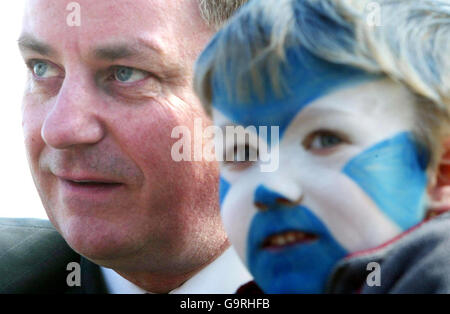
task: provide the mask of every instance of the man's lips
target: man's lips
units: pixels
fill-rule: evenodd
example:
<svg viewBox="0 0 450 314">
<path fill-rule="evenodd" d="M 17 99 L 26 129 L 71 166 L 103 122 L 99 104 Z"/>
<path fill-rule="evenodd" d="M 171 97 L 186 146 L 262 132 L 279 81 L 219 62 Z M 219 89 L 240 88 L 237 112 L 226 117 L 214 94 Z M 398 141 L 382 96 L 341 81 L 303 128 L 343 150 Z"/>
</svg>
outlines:
<svg viewBox="0 0 450 314">
<path fill-rule="evenodd" d="M 266 238 L 263 242 L 261 246 L 262 249 L 281 249 L 286 247 L 295 245 L 299 244 L 303 244 L 315 241 L 319 238 L 317 235 L 310 233 L 294 230 L 292 231 L 287 231 L 279 233 L 274 234 Z"/>
<path fill-rule="evenodd" d="M 95 177 L 88 177 L 62 176 L 58 176 L 59 178 L 64 184 L 74 188 L 79 188 L 92 190 L 93 189 L 110 189 L 124 185 L 120 182 L 114 181 L 110 179 Z"/>
<path fill-rule="evenodd" d="M 83 181 L 84 180 L 79 181 L 67 180 L 68 183 L 76 186 L 85 187 L 109 187 L 107 186 L 111 187 L 121 185 L 120 183 L 103 182 L 97 181 L 87 181 L 89 180 Z"/>
</svg>

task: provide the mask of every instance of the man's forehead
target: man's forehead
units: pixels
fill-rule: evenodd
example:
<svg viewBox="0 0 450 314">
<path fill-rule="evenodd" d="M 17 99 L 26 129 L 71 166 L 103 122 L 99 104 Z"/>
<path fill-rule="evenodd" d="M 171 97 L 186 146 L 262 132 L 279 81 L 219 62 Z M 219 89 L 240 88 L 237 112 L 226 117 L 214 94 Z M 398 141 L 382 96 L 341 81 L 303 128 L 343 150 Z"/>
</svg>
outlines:
<svg viewBox="0 0 450 314">
<path fill-rule="evenodd" d="M 161 1 L 145 1 L 139 0 L 135 2 L 123 1 L 79 1 L 80 25 L 70 25 L 69 21 L 74 11 L 67 7 L 68 2 L 52 0 L 38 0 L 36 1 L 28 1 L 25 11 L 22 33 L 31 35 L 40 41 L 53 46 L 58 45 L 68 48 L 76 43 L 81 50 L 85 50 L 94 43 L 103 45 L 116 44 L 122 42 L 129 45 L 131 41 L 136 41 L 144 36 L 157 38 L 160 43 L 169 41 L 169 35 L 167 30 L 161 31 L 168 24 L 164 19 L 167 10 L 156 5 Z M 150 2 L 156 6 L 149 6 Z"/>
<path fill-rule="evenodd" d="M 80 26 L 68 26 L 67 19 L 71 11 L 66 9 L 69 2 L 57 0 L 31 0 L 27 2 L 23 24 L 22 34 L 31 35 L 41 43 L 66 56 L 71 53 L 86 59 L 93 55 L 111 61 L 127 55 L 143 56 L 145 51 L 146 65 L 150 65 L 148 58 L 155 58 L 155 68 L 159 65 L 157 61 L 169 72 L 168 77 L 188 65 L 211 36 L 213 30 L 204 22 L 200 14 L 197 0 L 188 1 L 176 0 L 171 1 L 161 0 L 117 0 L 99 1 L 83 0 L 77 1 L 80 7 Z"/>
<path fill-rule="evenodd" d="M 146 20 L 158 21 L 161 11 L 148 9 L 138 10 L 136 5 L 132 8 L 127 8 L 120 12 L 106 4 L 109 1 L 95 1 L 95 3 L 102 2 L 103 6 L 92 6 L 92 2 L 88 2 L 85 7 L 81 1 L 81 26 L 70 26 L 66 22 L 66 17 L 70 13 L 60 1 L 39 0 L 29 2 L 24 20 L 22 33 L 19 39 L 19 45 L 22 51 L 28 53 L 37 53 L 38 55 L 51 57 L 54 62 L 63 62 L 64 58 L 72 56 L 80 57 L 85 60 L 102 60 L 110 62 L 121 59 L 132 59 L 141 63 L 148 63 L 150 58 L 155 63 L 155 67 L 159 65 L 167 67 L 179 67 L 179 64 L 170 65 L 171 61 L 176 59 L 176 53 L 169 56 L 165 52 L 171 50 L 169 46 L 171 42 L 166 31 L 161 31 L 161 25 L 149 22 L 139 25 Z M 140 18 L 144 11 L 148 11 L 145 19 Z M 54 2 L 55 5 L 48 9 L 46 5 Z"/>
<path fill-rule="evenodd" d="M 56 0 L 27 0 L 25 6 L 25 14 L 31 17 L 51 17 L 55 19 L 60 19 L 65 20 L 68 13 L 73 12 L 75 6 L 70 4 L 76 4 L 83 16 L 87 17 L 91 20 L 105 20 L 112 17 L 119 18 L 121 21 L 128 20 L 129 22 L 136 21 L 136 18 L 130 18 L 129 13 L 134 13 L 133 17 L 142 17 L 147 16 L 150 12 L 157 18 L 162 19 L 167 12 L 173 5 L 169 4 L 172 2 L 179 2 L 175 0 L 167 3 L 165 0 L 113 0 L 103 1 L 77 0 L 76 2 Z M 115 20 L 110 22 L 116 22 Z M 146 22 L 151 23 L 151 21 Z"/>
</svg>

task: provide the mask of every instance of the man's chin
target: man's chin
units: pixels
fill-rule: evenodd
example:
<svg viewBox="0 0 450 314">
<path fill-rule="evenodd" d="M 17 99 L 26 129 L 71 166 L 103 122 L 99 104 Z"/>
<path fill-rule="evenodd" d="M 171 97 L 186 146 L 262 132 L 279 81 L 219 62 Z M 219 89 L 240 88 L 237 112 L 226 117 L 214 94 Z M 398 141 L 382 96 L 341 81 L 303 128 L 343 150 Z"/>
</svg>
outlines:
<svg viewBox="0 0 450 314">
<path fill-rule="evenodd" d="M 79 254 L 93 261 L 105 261 L 119 259 L 128 255 L 132 254 L 137 250 L 136 245 L 138 241 L 129 235 L 123 226 L 107 221 L 90 216 L 87 222 L 86 219 L 71 217 L 70 219 L 66 219 L 63 223 L 59 225 L 58 229 L 63 237 L 71 248 Z"/>
</svg>

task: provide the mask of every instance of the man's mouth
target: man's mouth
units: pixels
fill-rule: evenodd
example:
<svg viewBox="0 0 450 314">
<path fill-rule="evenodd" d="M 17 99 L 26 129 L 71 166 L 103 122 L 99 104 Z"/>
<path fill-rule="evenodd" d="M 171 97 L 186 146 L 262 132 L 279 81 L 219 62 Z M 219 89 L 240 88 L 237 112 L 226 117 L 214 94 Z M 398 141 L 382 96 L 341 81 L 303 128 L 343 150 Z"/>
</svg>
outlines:
<svg viewBox="0 0 450 314">
<path fill-rule="evenodd" d="M 262 249 L 281 249 L 286 247 L 300 244 L 304 244 L 315 241 L 319 238 L 317 235 L 310 233 L 294 230 L 296 231 L 288 231 L 274 234 L 266 238 L 263 242 L 261 246 Z"/>
<path fill-rule="evenodd" d="M 76 186 L 85 187 L 112 187 L 121 185 L 120 183 L 106 182 L 97 181 L 83 180 L 77 181 L 79 180 L 66 180 L 71 184 Z"/>
<path fill-rule="evenodd" d="M 77 192 L 102 192 L 111 191 L 124 185 L 119 182 L 115 182 L 107 180 L 99 179 L 83 179 L 65 178 L 62 179 L 64 184 L 70 191 Z"/>
</svg>

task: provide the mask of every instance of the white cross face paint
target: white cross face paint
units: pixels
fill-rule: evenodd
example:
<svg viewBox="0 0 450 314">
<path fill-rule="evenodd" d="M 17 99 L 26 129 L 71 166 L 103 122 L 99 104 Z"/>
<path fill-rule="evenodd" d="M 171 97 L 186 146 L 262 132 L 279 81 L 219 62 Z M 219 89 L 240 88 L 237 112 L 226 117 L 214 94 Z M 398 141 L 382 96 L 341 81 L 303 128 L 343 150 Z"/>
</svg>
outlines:
<svg viewBox="0 0 450 314">
<path fill-rule="evenodd" d="M 266 292 L 296 291 L 296 282 L 306 278 L 297 275 L 303 271 L 323 276 L 324 272 L 292 266 L 287 275 L 280 271 L 284 262 L 278 260 L 281 256 L 292 264 L 309 254 L 313 257 L 308 264 L 321 264 L 321 260 L 314 259 L 336 248 L 328 266 L 346 254 L 374 247 L 387 241 L 423 219 L 424 211 L 422 204 L 426 181 L 424 168 L 417 165 L 418 156 L 412 136 L 415 120 L 414 100 L 406 88 L 388 79 L 379 79 L 338 89 L 313 101 L 298 111 L 281 136 L 279 146 L 279 169 L 271 173 L 264 173 L 256 166 L 259 162 L 231 163 L 221 163 L 221 211 L 224 224 L 230 239 L 244 263 L 249 267 L 257 281 Z M 236 114 L 232 120 L 215 109 L 213 115 L 215 125 L 239 124 Z M 412 182 L 410 194 L 392 190 Z M 413 201 L 408 195 L 418 195 Z M 295 211 L 304 211 L 296 216 Z"/>
</svg>

